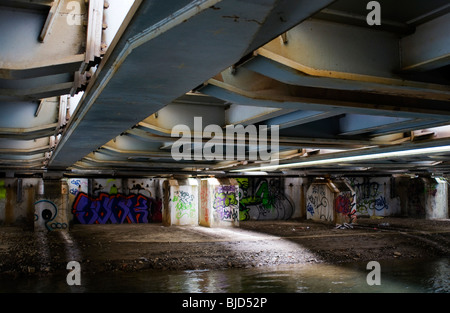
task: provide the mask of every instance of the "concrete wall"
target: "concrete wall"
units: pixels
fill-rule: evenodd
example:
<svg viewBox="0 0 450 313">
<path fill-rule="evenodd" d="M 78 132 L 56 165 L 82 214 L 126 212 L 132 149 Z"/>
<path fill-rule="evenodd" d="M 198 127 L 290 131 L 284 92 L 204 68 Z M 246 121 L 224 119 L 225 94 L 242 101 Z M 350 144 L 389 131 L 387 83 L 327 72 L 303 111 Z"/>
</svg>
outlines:
<svg viewBox="0 0 450 313">
<path fill-rule="evenodd" d="M 200 191 L 200 203 L 199 224 L 203 226 L 212 227 L 228 227 L 239 226 L 239 186 L 236 180 L 232 179 L 224 179 L 209 178 L 201 180 Z"/>
<path fill-rule="evenodd" d="M 73 223 L 90 224 L 121 223 L 137 223 L 162 222 L 162 198 L 163 194 L 161 184 L 161 180 L 151 179 L 112 179 L 100 178 L 96 179 L 74 178 L 68 179 L 69 197 L 69 204 L 73 217 Z"/>
<path fill-rule="evenodd" d="M 47 179 L 39 182 L 37 195 L 36 195 L 34 203 L 34 211 L 35 216 L 34 223 L 34 231 L 45 231 L 68 230 L 69 226 L 69 222 L 71 219 L 70 209 L 68 206 L 69 188 L 66 179 Z"/>
<path fill-rule="evenodd" d="M 288 219 L 302 216 L 301 205 L 302 201 L 301 196 L 302 194 L 301 187 L 303 180 L 302 178 L 279 177 L 241 177 L 235 178 L 239 185 L 239 218 L 241 221 L 246 220 L 267 220 Z"/>
<path fill-rule="evenodd" d="M 381 216 L 393 216 L 400 215 L 402 212 L 400 198 L 395 189 L 395 184 L 391 178 L 392 177 L 348 177 L 350 178 L 345 178 L 347 182 L 355 192 L 357 200 L 356 205 L 356 215 Z"/>
<path fill-rule="evenodd" d="M 198 225 L 199 217 L 198 204 L 199 206 L 199 183 L 197 179 L 178 180 L 172 179 L 164 182 L 164 193 L 162 223 L 167 226 L 175 225 L 179 226 L 184 225 Z"/>
<path fill-rule="evenodd" d="M 440 178 L 378 177 L 349 177 L 332 181 L 334 185 L 322 186 L 312 179 L 297 177 L 240 177 L 230 180 L 213 179 L 202 181 L 198 179 L 178 180 L 131 178 L 122 179 L 98 178 L 65 178 L 61 179 L 23 178 L 0 178 L 0 225 L 22 225 L 27 228 L 48 231 L 67 229 L 73 223 L 93 224 L 112 223 L 163 223 L 167 225 L 201 225 L 211 227 L 236 225 L 245 220 L 267 220 L 301 218 L 320 219 L 338 223 L 348 222 L 349 213 L 359 216 L 406 216 L 431 219 L 449 218 L 448 207 L 449 197 L 447 180 Z M 234 193 L 229 189 L 219 186 L 234 186 Z"/>
<path fill-rule="evenodd" d="M 32 224 L 35 219 L 34 204 L 36 195 L 38 191 L 38 185 L 41 179 L 33 178 L 26 178 L 22 179 L 12 178 L 2 178 L 0 181 L 0 224 L 7 225 L 26 225 L 32 228 Z"/>
<path fill-rule="evenodd" d="M 331 187 L 329 183 L 325 182 L 316 182 L 311 184 L 306 193 L 307 203 L 306 201 L 307 218 L 318 221 L 335 222 L 335 210 L 334 206 L 335 196 L 335 190 Z"/>
</svg>

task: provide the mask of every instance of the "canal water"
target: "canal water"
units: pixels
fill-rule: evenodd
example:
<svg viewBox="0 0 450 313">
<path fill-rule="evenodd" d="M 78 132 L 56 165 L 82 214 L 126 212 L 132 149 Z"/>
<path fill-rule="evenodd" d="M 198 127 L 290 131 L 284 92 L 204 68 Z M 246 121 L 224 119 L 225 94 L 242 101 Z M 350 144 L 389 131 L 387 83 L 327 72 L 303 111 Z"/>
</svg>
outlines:
<svg viewBox="0 0 450 313">
<path fill-rule="evenodd" d="M 450 262 L 448 258 L 433 260 L 400 260 L 380 261 L 380 285 L 368 285 L 367 276 L 371 282 L 374 278 L 372 270 L 367 268 L 367 262 L 363 263 L 358 262 L 338 265 L 323 264 L 287 265 L 272 267 L 260 267 L 243 269 L 172 271 L 119 272 L 89 276 L 81 274 L 81 286 L 67 286 L 66 277 L 24 277 L 17 279 L 1 280 L 0 285 L 0 293 L 88 293 L 92 292 L 109 293 L 362 293 L 450 293 Z"/>
</svg>

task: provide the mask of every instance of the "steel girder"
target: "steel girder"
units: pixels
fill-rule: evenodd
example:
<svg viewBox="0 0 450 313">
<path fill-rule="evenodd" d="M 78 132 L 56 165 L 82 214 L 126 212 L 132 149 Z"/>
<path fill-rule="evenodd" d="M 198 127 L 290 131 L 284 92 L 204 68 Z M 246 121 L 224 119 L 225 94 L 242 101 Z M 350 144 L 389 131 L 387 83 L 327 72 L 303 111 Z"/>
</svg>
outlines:
<svg viewBox="0 0 450 313">
<path fill-rule="evenodd" d="M 61 109 L 53 111 L 60 116 L 51 121 L 25 119 L 22 124 L 0 124 L 0 164 L 6 168 L 39 168 L 50 159 L 49 170 L 70 169 L 77 173 L 140 173 L 216 173 L 221 175 L 233 169 L 248 169 L 259 163 L 233 161 L 211 162 L 174 162 L 169 151 L 176 138 L 170 136 L 171 127 L 181 123 L 192 126 L 194 117 L 203 117 L 204 124 L 233 125 L 280 125 L 280 163 L 310 161 L 349 156 L 399 151 L 403 149 L 448 145 L 449 105 L 450 96 L 449 79 L 444 70 L 448 67 L 448 31 L 450 6 L 444 0 L 422 1 L 379 1 L 383 9 L 381 27 L 369 27 L 365 21 L 366 2 L 354 0 L 320 1 L 267 0 L 177 1 L 167 3 L 152 1 L 136 1 L 121 26 L 117 25 L 118 34 L 114 39 L 109 33 L 103 46 L 94 45 L 87 48 L 95 57 L 80 53 L 49 66 L 40 61 L 29 67 L 4 67 L 0 72 L 0 96 L 3 102 L 38 100 L 42 97 L 72 92 L 85 80 L 73 71 L 81 64 L 81 71 L 100 60 L 99 50 L 109 47 L 85 94 L 67 126 L 62 121 Z M 432 171 L 445 173 L 449 171 L 448 152 L 426 155 L 376 160 L 315 165 L 310 167 L 299 166 L 302 172 L 316 174 L 337 174 L 347 171 L 364 171 L 371 174 L 405 171 Z M 31 5 L 37 20 L 48 24 L 52 1 L 9 1 L 8 7 L 18 9 Z M 89 10 L 100 11 L 101 3 L 93 1 Z M 44 108 L 33 102 L 36 112 Z M 96 37 L 89 28 L 86 33 Z M 247 144 L 248 151 L 256 148 Z"/>
<path fill-rule="evenodd" d="M 143 2 L 137 1 L 131 10 L 134 15 L 127 20 L 128 26 L 123 28 L 94 77 L 95 81 L 89 86 L 79 108 L 52 157 L 50 166 L 54 168 L 65 168 L 71 165 L 119 134 L 162 108 L 169 103 L 237 61 L 245 55 L 332 2 L 333 1 L 276 1 L 272 0 L 258 1 L 182 1 L 165 2 Z M 108 119 L 102 118 L 108 111 Z M 291 10 L 294 6 L 299 10 Z M 280 14 L 285 15 L 280 20 Z"/>
</svg>

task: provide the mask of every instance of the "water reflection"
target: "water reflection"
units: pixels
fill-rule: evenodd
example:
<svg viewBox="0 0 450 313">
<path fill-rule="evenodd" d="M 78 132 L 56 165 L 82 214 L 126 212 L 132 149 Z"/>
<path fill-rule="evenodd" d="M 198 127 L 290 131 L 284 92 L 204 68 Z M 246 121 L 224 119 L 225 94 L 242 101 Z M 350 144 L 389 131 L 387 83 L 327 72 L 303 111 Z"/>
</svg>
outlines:
<svg viewBox="0 0 450 313">
<path fill-rule="evenodd" d="M 392 293 L 407 292 L 421 293 L 428 292 L 439 292 L 446 293 L 450 292 L 450 260 L 446 258 L 432 261 L 380 261 L 381 267 L 381 286 L 368 286 L 366 279 L 369 272 L 366 268 L 367 263 L 353 263 L 342 265 L 316 264 L 302 265 L 291 265 L 242 269 L 212 270 L 200 270 L 176 272 L 153 272 L 127 273 L 119 272 L 107 274 L 99 274 L 89 277 L 82 276 L 82 286 L 66 286 L 65 277 L 41 278 L 32 278 L 0 281 L 0 292 L 120 292 L 127 293 L 146 292 L 155 293 L 159 292 L 172 293 L 329 293 L 355 293 L 362 292 L 379 293 L 388 292 Z"/>
</svg>

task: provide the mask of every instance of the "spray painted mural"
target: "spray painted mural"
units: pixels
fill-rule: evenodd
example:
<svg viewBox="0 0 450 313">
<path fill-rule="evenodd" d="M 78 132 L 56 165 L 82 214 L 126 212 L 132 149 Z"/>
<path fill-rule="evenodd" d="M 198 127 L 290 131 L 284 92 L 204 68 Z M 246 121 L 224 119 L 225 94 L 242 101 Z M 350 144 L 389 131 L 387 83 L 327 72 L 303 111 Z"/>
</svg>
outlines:
<svg viewBox="0 0 450 313">
<path fill-rule="evenodd" d="M 220 185 L 222 186 L 217 186 L 214 195 L 213 212 L 215 220 L 226 221 L 232 222 L 238 220 L 239 205 L 238 194 L 238 189 L 234 186 L 224 186 Z"/>
<path fill-rule="evenodd" d="M 355 196 L 356 195 L 351 192 L 342 192 L 337 195 L 335 202 L 335 209 L 337 213 L 342 215 L 344 218 L 344 222 L 351 223 L 356 217 L 356 207 Z"/>
<path fill-rule="evenodd" d="M 385 178 L 354 177 L 346 179 L 349 184 L 355 191 L 357 199 L 356 208 L 356 214 L 361 215 L 382 215 L 384 216 L 397 214 L 400 209 L 400 206 L 398 197 L 390 198 L 390 187 L 391 189 L 389 178 Z"/>
<path fill-rule="evenodd" d="M 127 186 L 129 194 L 133 194 L 146 196 L 151 202 L 150 210 L 151 212 L 151 222 L 156 222 L 154 223 L 162 222 L 162 198 L 157 196 L 162 194 L 162 192 L 158 181 L 153 179 L 143 179 L 139 180 L 133 180 L 129 181 Z"/>
<path fill-rule="evenodd" d="M 109 223 L 137 223 L 158 222 L 162 221 L 162 199 L 153 196 L 159 192 L 157 181 L 150 179 L 131 180 L 113 179 L 100 179 L 73 178 L 68 180 L 69 196 L 69 200 L 72 205 L 72 210 L 74 214 L 74 220 L 78 223 L 90 223 L 94 224 Z M 79 215 L 82 211 L 84 216 Z M 91 190 L 89 193 L 89 186 L 91 186 Z M 125 194 L 121 192 L 125 189 Z M 92 193 L 92 197 L 87 195 Z M 127 216 L 123 217 L 124 212 Z"/>
<path fill-rule="evenodd" d="M 194 195 L 192 194 L 187 190 L 175 190 L 174 193 L 172 200 L 175 206 L 176 215 L 175 215 L 177 219 L 182 219 L 183 217 L 194 218 L 195 212 L 196 214 L 196 209 L 194 203 Z"/>
<path fill-rule="evenodd" d="M 132 194 L 131 195 L 113 194 L 100 193 L 98 197 L 93 198 L 82 192 L 79 192 L 76 197 L 72 207 L 72 212 L 74 215 L 76 221 L 82 224 L 105 224 L 110 223 L 114 224 L 131 223 L 148 223 L 151 219 L 151 200 L 145 196 Z"/>
<path fill-rule="evenodd" d="M 292 215 L 294 211 L 294 207 L 292 203 L 284 193 L 284 184 L 282 178 L 235 178 L 239 185 L 239 220 L 284 219 L 289 219 Z"/>
</svg>

